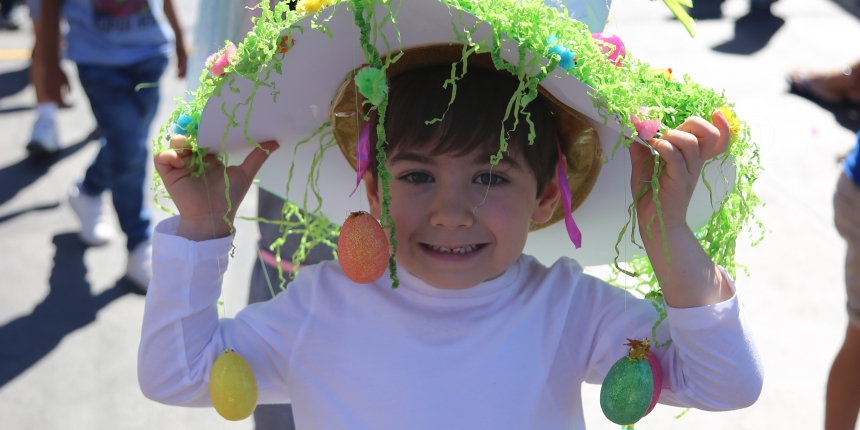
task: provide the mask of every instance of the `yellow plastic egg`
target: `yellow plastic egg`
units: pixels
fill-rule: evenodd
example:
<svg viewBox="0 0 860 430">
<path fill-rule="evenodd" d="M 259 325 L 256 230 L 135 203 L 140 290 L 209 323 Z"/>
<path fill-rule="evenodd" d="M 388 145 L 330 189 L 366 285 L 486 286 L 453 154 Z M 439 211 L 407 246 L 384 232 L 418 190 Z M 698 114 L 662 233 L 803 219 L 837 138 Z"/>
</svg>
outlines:
<svg viewBox="0 0 860 430">
<path fill-rule="evenodd" d="M 232 350 L 225 350 L 217 359 L 212 368 L 210 378 L 210 394 L 213 406 L 220 415 L 227 420 L 236 421 L 246 419 L 252 414 L 256 407 L 258 396 L 258 389 L 255 376 L 248 362 L 239 354 Z"/>
</svg>

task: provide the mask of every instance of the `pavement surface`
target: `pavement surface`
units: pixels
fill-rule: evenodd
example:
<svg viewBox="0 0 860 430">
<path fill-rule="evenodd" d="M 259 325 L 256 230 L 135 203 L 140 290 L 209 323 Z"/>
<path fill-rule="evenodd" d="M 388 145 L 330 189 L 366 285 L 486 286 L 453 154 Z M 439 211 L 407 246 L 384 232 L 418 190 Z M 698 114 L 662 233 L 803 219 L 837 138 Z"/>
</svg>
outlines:
<svg viewBox="0 0 860 430">
<path fill-rule="evenodd" d="M 831 198 L 840 169 L 836 160 L 852 147 L 860 121 L 860 112 L 820 105 L 788 93 L 784 77 L 793 68 L 838 69 L 859 59 L 855 41 L 860 40 L 860 5 L 857 0 L 781 0 L 772 8 L 777 18 L 752 22 L 737 19 L 748 13 L 747 0 L 727 0 L 722 6 L 722 18 L 699 21 L 697 38 L 691 40 L 662 4 L 641 0 L 615 0 L 607 29 L 622 37 L 630 53 L 658 68 L 672 68 L 677 76 L 687 73 L 700 83 L 725 90 L 741 118 L 751 123 L 765 169 L 754 189 L 767 204 L 757 214 L 770 232 L 761 244 L 751 248 L 747 239 L 738 246 L 738 260 L 747 266 L 750 274 L 738 274 L 738 284 L 765 361 L 765 386 L 759 401 L 749 409 L 727 412 L 691 411 L 678 420 L 674 417 L 684 410 L 660 405 L 636 429 L 814 429 L 823 427 L 824 392 L 830 363 L 840 345 L 847 320 L 844 310 L 843 263 L 845 246 L 833 227 Z M 123 278 L 126 254 L 123 239 L 100 248 L 86 248 L 75 238 L 77 223 L 66 199 L 68 187 L 81 176 L 99 148 L 87 138 L 96 126 L 72 63 L 63 64 L 72 84 L 73 107 L 57 114 L 63 151 L 47 163 L 28 159 L 24 149 L 35 118 L 33 89 L 27 86 L 28 49 L 33 45 L 29 25 L 16 32 L 0 31 L 0 429 L 252 429 L 252 419 L 234 423 L 222 419 L 211 409 L 188 409 L 161 405 L 144 398 L 137 385 L 136 358 L 144 301 Z M 239 221 L 236 256 L 225 278 L 227 314 L 231 316 L 245 305 L 257 231 L 253 224 Z M 162 101 L 153 130 L 167 117 L 186 86 L 171 68 L 161 83 Z M 584 406 L 589 429 L 616 429 L 600 412 L 597 386 L 583 386 Z M 176 2 L 187 35 L 193 34 L 198 4 L 195 0 Z M 256 203 L 252 192 L 239 213 L 252 216 Z M 156 220 L 167 215 L 153 208 Z"/>
</svg>

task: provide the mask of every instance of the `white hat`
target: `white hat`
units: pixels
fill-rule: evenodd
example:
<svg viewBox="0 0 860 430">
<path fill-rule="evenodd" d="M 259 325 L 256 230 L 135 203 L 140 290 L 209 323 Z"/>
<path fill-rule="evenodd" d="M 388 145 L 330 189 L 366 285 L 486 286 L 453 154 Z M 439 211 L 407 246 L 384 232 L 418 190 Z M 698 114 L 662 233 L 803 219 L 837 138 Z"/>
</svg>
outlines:
<svg viewBox="0 0 860 430">
<path fill-rule="evenodd" d="M 275 53 L 273 60 L 256 73 L 227 73 L 209 96 L 199 122 L 198 141 L 217 146 L 219 141 L 232 160 L 241 160 L 251 148 L 248 142 L 278 141 L 281 146 L 265 164 L 258 176 L 260 187 L 293 201 L 302 201 L 311 175 L 319 175 L 312 191 L 321 196 L 319 211 L 335 223 L 344 219 L 347 213 L 367 206 L 358 193 L 349 197 L 355 186 L 356 173 L 349 160 L 336 149 L 313 138 L 329 119 L 329 107 L 348 73 L 367 63 L 350 1 L 333 1 L 334 5 L 281 26 L 289 31 L 291 42 L 286 53 Z M 622 137 L 634 135 L 628 112 L 616 111 L 610 97 L 577 79 L 576 72 L 557 67 L 540 84 L 543 92 L 569 108 L 578 112 L 597 133 L 605 161 L 590 193 L 572 214 L 582 233 L 582 248 L 576 249 L 569 239 L 562 221 L 530 233 L 524 252 L 535 256 L 545 264 L 551 264 L 563 255 L 574 258 L 584 265 L 607 264 L 617 257 L 622 262 L 644 252 L 625 239 L 616 252 L 619 234 L 630 219 L 628 208 L 631 202 L 629 154 L 626 150 L 615 150 Z M 534 7 L 533 0 L 402 0 L 377 3 L 375 19 L 383 21 L 377 28 L 376 48 L 382 52 L 408 51 L 415 48 L 490 39 L 494 31 L 491 7 L 501 5 L 514 16 L 520 8 Z M 737 173 L 731 158 L 707 166 L 689 207 L 687 221 L 694 231 L 706 225 L 732 190 Z M 598 43 L 587 44 L 583 39 L 558 39 L 579 52 L 580 68 L 616 67 L 622 73 L 642 73 L 640 64 L 609 65 Z M 500 55 L 508 64 L 519 64 L 517 42 L 508 37 L 501 46 Z M 554 20 L 573 34 L 590 35 L 586 27 L 559 14 Z M 254 52 L 239 44 L 237 71 Z M 528 49 L 526 61 L 546 53 Z M 314 210 L 317 202 L 312 197 L 307 209 Z M 291 173 L 290 195 L 286 195 L 287 181 Z M 397 21 L 383 20 L 391 11 Z M 393 46 L 387 51 L 382 35 Z M 718 106 L 701 106 L 709 113 Z M 648 97 L 670 97 L 665 94 L 653 94 Z M 470 38 L 463 39 L 468 28 Z M 276 64 L 281 73 L 272 71 Z M 639 97 L 631 90 L 631 98 Z"/>
</svg>

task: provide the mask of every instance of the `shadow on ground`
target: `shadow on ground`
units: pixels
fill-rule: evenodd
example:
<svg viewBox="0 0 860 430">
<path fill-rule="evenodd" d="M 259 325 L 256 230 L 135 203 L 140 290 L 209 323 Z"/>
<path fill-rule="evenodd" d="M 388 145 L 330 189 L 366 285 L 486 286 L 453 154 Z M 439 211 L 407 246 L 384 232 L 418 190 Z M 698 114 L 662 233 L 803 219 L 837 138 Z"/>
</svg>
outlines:
<svg viewBox="0 0 860 430">
<path fill-rule="evenodd" d="M 25 69 L 4 73 L 0 73 L 0 98 L 2 98 L 16 94 L 24 89 L 29 85 L 30 81 L 29 72 L 30 74 L 30 66 L 28 65 Z"/>
<path fill-rule="evenodd" d="M 0 169 L 0 184 L 4 184 L 0 189 L 0 205 L 1 205 L 13 198 L 23 189 L 32 184 L 42 176 L 47 173 L 49 169 L 63 159 L 75 153 L 84 147 L 88 143 L 93 140 L 98 139 L 99 133 L 95 130 L 81 141 L 63 149 L 52 156 L 43 159 L 28 157 L 12 165 Z"/>
<path fill-rule="evenodd" d="M 785 24 L 785 20 L 768 12 L 759 12 L 751 11 L 750 13 L 736 20 L 735 23 L 734 38 L 719 45 L 712 48 L 714 51 L 723 53 L 741 55 L 752 55 L 765 47 L 781 27 Z"/>
<path fill-rule="evenodd" d="M 59 207 L 59 202 L 55 202 L 55 203 L 43 205 L 36 206 L 16 212 L 2 216 L 0 216 L 0 224 L 9 221 L 18 217 L 24 215 L 34 212 L 53 210 Z"/>
<path fill-rule="evenodd" d="M 751 6 L 748 14 L 735 20 L 734 38 L 712 48 L 716 52 L 739 55 L 752 55 L 765 47 L 781 27 L 785 24 L 785 20 L 772 14 L 768 8 L 756 8 Z M 687 11 L 695 20 L 716 20 L 723 19 L 722 8 L 724 0 L 695 0 L 693 8 Z M 860 0 L 843 0 L 847 1 L 860 1 Z"/>
<path fill-rule="evenodd" d="M 53 267 L 49 282 L 50 292 L 43 302 L 36 306 L 32 313 L 14 320 L 0 328 L 0 387 L 13 380 L 47 355 L 60 343 L 65 336 L 95 321 L 98 311 L 113 301 L 127 294 L 137 292 L 136 288 L 128 281 L 121 279 L 112 287 L 97 295 L 92 295 L 90 286 L 86 279 L 87 271 L 84 262 L 84 253 L 87 247 L 82 244 L 74 233 L 63 233 L 54 237 L 53 242 L 56 248 Z"/>
<path fill-rule="evenodd" d="M 832 0 L 833 2 L 838 4 L 845 10 L 850 13 L 854 15 L 855 17 L 860 18 L 860 0 Z"/>
</svg>

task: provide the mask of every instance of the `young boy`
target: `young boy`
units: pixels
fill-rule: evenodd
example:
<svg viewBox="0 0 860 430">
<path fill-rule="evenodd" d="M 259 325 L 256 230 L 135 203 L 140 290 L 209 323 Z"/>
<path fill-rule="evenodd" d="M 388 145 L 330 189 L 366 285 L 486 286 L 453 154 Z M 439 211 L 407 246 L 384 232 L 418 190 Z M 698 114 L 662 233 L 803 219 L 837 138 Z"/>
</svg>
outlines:
<svg viewBox="0 0 860 430">
<path fill-rule="evenodd" d="M 457 82 L 457 96 L 450 108 L 451 91 L 442 85 L 451 74 L 450 65 L 414 68 L 391 78 L 385 122 L 387 169 L 392 174 L 390 212 L 397 227 L 399 288 L 393 291 L 388 276 L 365 286 L 349 281 L 334 261 L 303 268 L 286 292 L 267 302 L 247 307 L 234 319 L 219 319 L 215 307 L 230 245 L 230 226 L 220 219 L 227 209 L 222 167 L 212 155 L 202 178 L 191 176 L 190 151 L 165 151 L 155 155 L 156 168 L 181 214 L 156 226 L 153 260 L 155 275 L 148 294 L 139 359 L 139 378 L 144 395 L 165 403 L 189 406 L 210 406 L 208 380 L 210 367 L 224 347 L 237 350 L 249 361 L 259 384 L 259 403 L 292 402 L 297 428 L 510 429 L 585 428 L 579 391 L 581 382 L 601 383 L 612 364 L 625 354 L 624 339 L 648 337 L 658 316 L 651 304 L 583 273 L 578 263 L 564 257 L 549 268 L 523 253 L 530 223 L 547 223 L 559 202 L 557 117 L 549 112 L 547 99 L 539 98 L 526 108 L 538 136 L 528 146 L 527 127 L 519 127 L 509 136 L 510 150 L 497 166 L 489 165 L 489 155 L 496 153 L 506 105 L 520 82 L 507 74 L 478 67 L 470 60 L 469 72 Z M 661 178 L 660 199 L 671 265 L 667 263 L 658 223 L 652 223 L 653 240 L 642 237 L 668 304 L 668 320 L 657 332 L 660 339 L 672 338 L 671 345 L 655 349 L 665 376 L 660 402 L 715 411 L 750 406 L 758 397 L 762 384 L 761 362 L 727 273 L 710 260 L 687 225 L 685 215 L 704 162 L 727 150 L 730 125 L 719 112 L 710 121 L 694 117 L 649 143 L 666 162 Z M 277 142 L 264 142 L 239 165 L 227 167 L 234 209 Z M 631 146 L 633 196 L 651 176 L 651 168 L 641 169 L 652 157 L 647 147 L 635 144 Z M 364 176 L 370 213 L 379 219 L 382 209 L 377 165 Z M 644 229 L 657 209 L 648 194 L 638 202 L 639 226 Z M 426 118 L 444 118 L 440 123 L 425 125 Z"/>
</svg>

